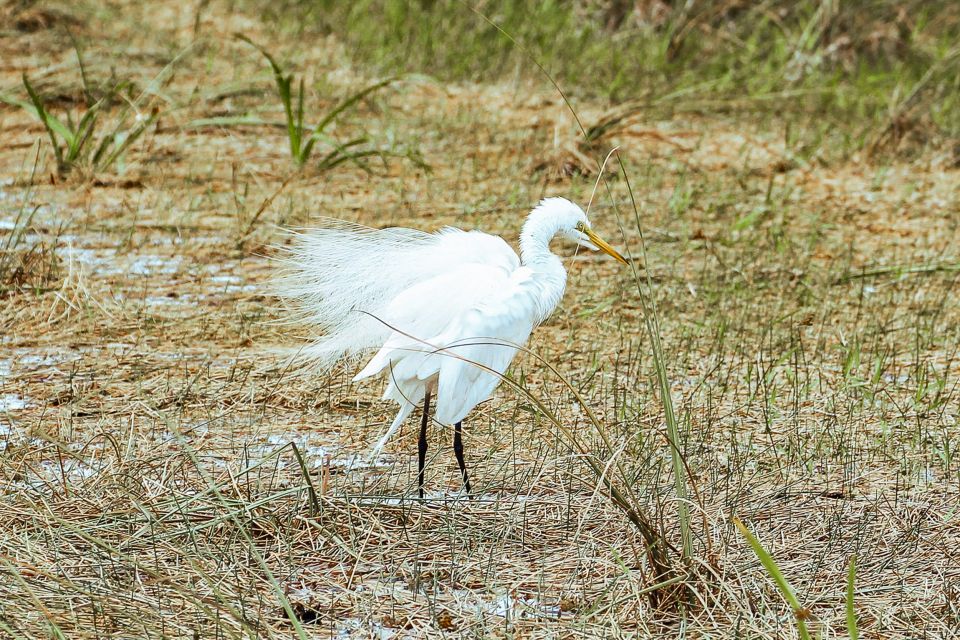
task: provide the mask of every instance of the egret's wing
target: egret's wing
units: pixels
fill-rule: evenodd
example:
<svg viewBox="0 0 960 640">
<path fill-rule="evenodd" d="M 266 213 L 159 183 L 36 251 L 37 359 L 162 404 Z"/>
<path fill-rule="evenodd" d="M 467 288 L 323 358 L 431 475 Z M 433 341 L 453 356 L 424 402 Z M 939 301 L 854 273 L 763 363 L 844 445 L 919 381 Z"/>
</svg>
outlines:
<svg viewBox="0 0 960 640">
<path fill-rule="evenodd" d="M 323 334 L 302 351 L 302 356 L 322 368 L 330 367 L 340 358 L 382 346 L 394 332 L 387 324 L 404 320 L 397 298 L 411 299 L 410 290 L 437 277 L 477 264 L 507 275 L 519 267 L 519 258 L 506 242 L 496 236 L 450 228 L 431 234 L 409 229 L 392 228 L 379 230 L 334 220 L 325 220 L 320 227 L 296 234 L 294 243 L 283 260 L 285 269 L 276 292 L 289 303 L 300 319 L 318 327 Z M 441 282 L 435 282 L 434 295 L 419 298 L 420 315 L 440 324 L 451 319 L 456 303 L 461 311 L 477 301 L 469 292 L 470 284 L 462 281 L 455 287 L 441 290 Z M 419 312 L 410 306 L 409 318 Z"/>
<path fill-rule="evenodd" d="M 460 315 L 437 341 L 445 348 L 439 354 L 439 377 L 437 393 L 436 417 L 441 423 L 452 424 L 461 421 L 476 405 L 489 397 L 500 382 L 519 347 L 526 343 L 536 322 L 536 305 L 529 292 L 514 278 L 510 286 L 490 295 L 481 303 Z"/>
<path fill-rule="evenodd" d="M 528 290 L 523 289 L 521 282 L 529 277 L 528 270 L 520 269 L 507 278 L 502 270 L 481 265 L 466 265 L 454 271 L 417 284 L 396 299 L 386 313 L 396 313 L 396 330 L 355 379 L 362 379 L 386 370 L 388 382 L 384 397 L 398 402 L 402 406 L 394 421 L 373 450 L 376 456 L 428 389 L 437 390 L 436 419 L 448 424 L 460 421 L 476 404 L 490 396 L 517 351 L 516 345 L 525 343 L 533 326 L 533 307 Z"/>
<path fill-rule="evenodd" d="M 427 357 L 448 340 L 446 335 L 464 313 L 475 308 L 510 284 L 511 278 L 504 270 L 486 265 L 467 264 L 447 272 L 431 277 L 408 288 L 395 297 L 383 311 L 381 320 L 392 331 L 378 352 L 356 376 L 355 381 L 375 375 L 390 365 L 392 378 L 399 380 L 428 379 L 438 374 L 438 365 L 425 365 L 423 361 L 434 361 Z"/>
<path fill-rule="evenodd" d="M 537 319 L 536 289 L 529 286 L 530 270 L 521 268 L 506 276 L 502 271 L 488 267 L 473 266 L 427 281 L 410 290 L 410 298 L 398 297 L 399 306 L 411 313 L 409 326 L 400 320 L 397 327 L 378 352 L 354 379 L 359 380 L 387 371 L 388 383 L 384 397 L 402 404 L 418 401 L 433 382 L 437 381 L 437 419 L 446 423 L 457 422 L 477 404 L 491 394 L 517 351 L 517 346 L 526 342 Z M 442 293 L 449 297 L 433 296 L 437 303 L 430 314 L 428 305 L 418 313 L 415 303 L 420 299 L 430 299 L 431 292 Z"/>
</svg>

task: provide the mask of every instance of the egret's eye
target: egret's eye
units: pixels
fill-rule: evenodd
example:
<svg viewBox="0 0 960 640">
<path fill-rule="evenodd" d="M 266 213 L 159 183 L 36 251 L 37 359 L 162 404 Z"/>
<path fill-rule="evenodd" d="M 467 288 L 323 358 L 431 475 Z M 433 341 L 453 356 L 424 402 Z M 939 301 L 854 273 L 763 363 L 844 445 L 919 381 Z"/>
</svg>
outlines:
<svg viewBox="0 0 960 640">
<path fill-rule="evenodd" d="M 584 232 L 586 231 L 586 227 L 584 223 L 582 221 L 578 221 L 575 226 L 576 231 Z"/>
</svg>

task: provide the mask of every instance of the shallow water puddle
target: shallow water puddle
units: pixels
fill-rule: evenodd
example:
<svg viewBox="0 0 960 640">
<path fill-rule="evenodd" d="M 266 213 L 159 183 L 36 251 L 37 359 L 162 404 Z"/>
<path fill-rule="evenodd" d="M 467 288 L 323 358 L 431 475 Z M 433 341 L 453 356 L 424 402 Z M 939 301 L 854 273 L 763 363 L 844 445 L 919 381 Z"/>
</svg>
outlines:
<svg viewBox="0 0 960 640">
<path fill-rule="evenodd" d="M 7 411 L 15 411 L 24 409 L 30 407 L 30 404 L 28 400 L 16 394 L 4 394 L 0 396 L 0 412 Z"/>
</svg>

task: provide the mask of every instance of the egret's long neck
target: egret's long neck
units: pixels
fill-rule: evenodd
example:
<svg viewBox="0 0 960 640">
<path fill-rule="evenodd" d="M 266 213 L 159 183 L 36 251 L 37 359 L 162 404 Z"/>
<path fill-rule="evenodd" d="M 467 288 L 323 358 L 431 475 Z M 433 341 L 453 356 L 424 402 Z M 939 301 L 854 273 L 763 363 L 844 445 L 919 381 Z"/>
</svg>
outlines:
<svg viewBox="0 0 960 640">
<path fill-rule="evenodd" d="M 563 295 L 566 282 L 566 272 L 559 257 L 550 251 L 549 244 L 560 228 L 559 220 L 536 208 L 527 219 L 520 236 L 521 263 L 533 271 L 532 286 L 537 289 L 535 297 L 538 305 L 538 322 L 545 320 L 553 311 L 559 303 Z"/>
</svg>

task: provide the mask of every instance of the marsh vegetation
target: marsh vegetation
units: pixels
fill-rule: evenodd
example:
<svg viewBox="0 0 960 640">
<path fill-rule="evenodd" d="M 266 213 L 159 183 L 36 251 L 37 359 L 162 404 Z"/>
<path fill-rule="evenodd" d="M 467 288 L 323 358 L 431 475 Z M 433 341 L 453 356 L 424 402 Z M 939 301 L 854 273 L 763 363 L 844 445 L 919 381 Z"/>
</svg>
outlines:
<svg viewBox="0 0 960 640">
<path fill-rule="evenodd" d="M 960 403 L 958 399 L 960 164 L 960 11 L 952 1 L 532 2 L 226 0 L 195 3 L 17 1 L 0 4 L 0 636 L 14 638 L 230 638 L 463 636 L 606 637 L 953 637 L 960 626 Z M 475 500 L 463 500 L 449 430 L 435 427 L 426 501 L 416 499 L 416 428 L 409 423 L 377 461 L 362 458 L 393 417 L 376 384 L 353 386 L 349 364 L 321 377 L 288 365 L 309 328 L 289 325 L 269 286 L 282 227 L 307 227 L 318 214 L 380 226 L 483 228 L 514 242 L 525 212 L 545 194 L 588 202 L 593 226 L 634 258 L 633 271 L 583 253 L 568 255 L 569 286 L 562 308 L 540 329 L 499 390 L 465 425 Z M 599 163 L 617 147 L 602 176 Z"/>
</svg>

